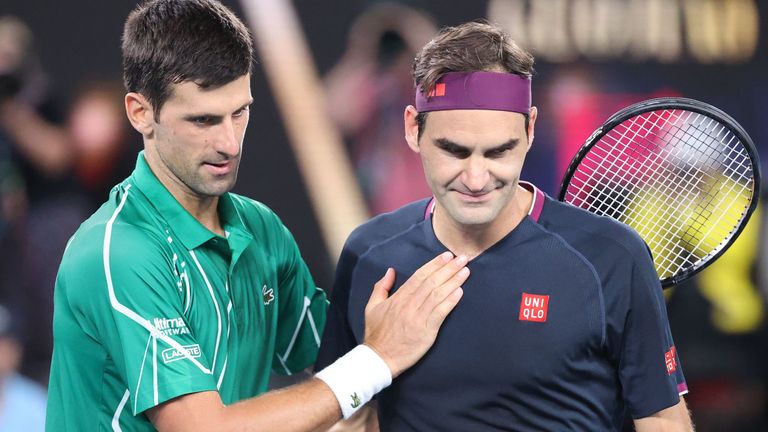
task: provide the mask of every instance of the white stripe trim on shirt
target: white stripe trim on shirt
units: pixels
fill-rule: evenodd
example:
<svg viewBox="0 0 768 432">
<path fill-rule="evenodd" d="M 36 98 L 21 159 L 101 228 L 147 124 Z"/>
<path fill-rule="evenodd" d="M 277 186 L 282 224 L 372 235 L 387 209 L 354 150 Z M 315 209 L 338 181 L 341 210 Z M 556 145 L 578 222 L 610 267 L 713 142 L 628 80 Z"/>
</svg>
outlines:
<svg viewBox="0 0 768 432">
<path fill-rule="evenodd" d="M 226 311 L 227 317 L 227 334 L 226 332 L 227 340 L 227 344 L 229 347 L 229 339 L 231 327 L 231 312 L 233 308 L 233 303 L 229 292 L 229 288 L 228 281 L 225 281 L 225 288 L 228 298 L 228 302 Z"/>
<path fill-rule="evenodd" d="M 157 340 L 154 336 L 152 339 L 153 345 L 153 396 L 154 406 L 158 405 L 159 401 L 158 396 L 158 382 L 157 359 Z"/>
<path fill-rule="evenodd" d="M 188 275 L 187 274 L 186 269 L 183 269 L 183 271 L 180 277 L 183 279 L 186 287 L 186 302 L 184 312 L 185 316 L 188 311 L 190 306 L 191 298 L 191 293 Z"/>
<path fill-rule="evenodd" d="M 277 357 L 284 369 L 287 375 L 292 375 L 293 373 L 287 366 L 285 362 L 282 357 L 278 354 Z"/>
<path fill-rule="evenodd" d="M 76 233 L 70 237 L 65 246 L 64 254 L 65 253 L 66 253 L 69 247 L 75 238 L 76 234 Z"/>
<path fill-rule="evenodd" d="M 224 364 L 222 368 L 222 370 L 217 383 L 217 389 L 219 389 L 220 390 L 227 367 L 228 359 L 228 354 L 225 358 Z"/>
<path fill-rule="evenodd" d="M 315 341 L 318 347 L 320 346 L 320 339 L 312 313 L 310 309 L 308 309 L 307 314 L 308 312 L 308 317 L 311 328 L 313 332 L 313 335 L 315 339 Z"/>
<path fill-rule="evenodd" d="M 154 336 L 158 338 L 175 349 L 196 366 L 204 373 L 211 375 L 213 373 L 194 358 L 175 340 L 163 334 L 155 328 L 153 324 L 119 302 L 116 297 L 112 280 L 110 263 L 109 258 L 113 225 L 128 198 L 131 185 L 126 185 L 125 192 L 120 203 L 109 220 L 106 225 L 103 249 L 103 257 L 104 267 L 110 303 L 114 309 L 140 325 L 148 331 Z"/>
<path fill-rule="evenodd" d="M 227 334 L 226 332 L 227 340 L 227 353 L 217 384 L 217 389 L 220 389 L 224 377 L 226 372 L 228 362 L 229 342 L 230 333 L 231 325 L 231 316 L 230 316 L 233 306 L 232 301 L 230 296 L 227 307 Z M 225 289 L 229 297 L 229 293 L 228 280 L 225 284 Z"/>
<path fill-rule="evenodd" d="M 128 400 L 130 393 L 127 388 L 124 394 L 113 415 L 111 424 L 113 432 L 121 432 L 122 430 L 120 426 L 119 419 L 122 412 Z"/>
<path fill-rule="evenodd" d="M 288 370 L 285 361 L 289 357 L 304 321 L 305 316 L 307 316 L 308 309 L 311 304 L 311 300 L 305 296 L 304 299 L 304 303 L 301 315 L 299 319 L 291 340 L 285 352 L 282 357 L 278 355 L 285 369 Z M 316 341 L 317 339 L 317 333 L 315 332 Z"/>
<path fill-rule="evenodd" d="M 152 339 L 152 335 L 150 334 L 147 339 L 147 343 L 141 365 L 142 365 L 140 371 L 136 387 L 135 394 L 137 395 L 141 394 L 139 392 L 143 374 L 143 371 L 146 364 L 146 358 L 149 346 Z M 137 410 L 138 397 L 135 397 L 134 404 L 134 412 Z"/>
<path fill-rule="evenodd" d="M 220 310 L 211 284 L 194 251 L 190 250 L 189 252 L 201 274 L 210 294 L 217 316 L 217 334 L 212 365 L 212 369 L 215 370 L 217 357 L 222 329 L 221 311 Z"/>
</svg>

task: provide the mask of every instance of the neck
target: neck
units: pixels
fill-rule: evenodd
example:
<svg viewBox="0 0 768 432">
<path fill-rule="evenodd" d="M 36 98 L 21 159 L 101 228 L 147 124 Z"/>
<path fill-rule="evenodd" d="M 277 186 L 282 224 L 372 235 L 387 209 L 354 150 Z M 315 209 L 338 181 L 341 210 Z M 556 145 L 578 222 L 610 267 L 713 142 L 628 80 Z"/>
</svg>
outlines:
<svg viewBox="0 0 768 432">
<path fill-rule="evenodd" d="M 182 193 L 171 191 L 172 194 L 182 206 L 186 210 L 205 227 L 217 235 L 224 236 L 224 231 L 219 217 L 218 208 L 219 197 L 207 197 L 203 198 L 196 196 L 187 195 Z"/>
<path fill-rule="evenodd" d="M 434 214 L 432 222 L 435 234 L 440 242 L 456 255 L 463 254 L 472 260 L 502 239 L 515 229 L 528 213 L 532 203 L 534 194 L 518 185 L 515 195 L 493 220 L 488 223 L 468 225 L 462 224 L 451 218 L 439 204 L 435 206 Z"/>
<path fill-rule="evenodd" d="M 224 231 L 218 213 L 219 196 L 202 196 L 189 189 L 190 188 L 169 172 L 168 168 L 162 163 L 155 163 L 153 156 L 150 152 L 145 152 L 146 161 L 155 175 L 161 183 L 181 205 L 184 209 L 188 212 L 204 226 L 212 232 L 223 237 Z"/>
</svg>

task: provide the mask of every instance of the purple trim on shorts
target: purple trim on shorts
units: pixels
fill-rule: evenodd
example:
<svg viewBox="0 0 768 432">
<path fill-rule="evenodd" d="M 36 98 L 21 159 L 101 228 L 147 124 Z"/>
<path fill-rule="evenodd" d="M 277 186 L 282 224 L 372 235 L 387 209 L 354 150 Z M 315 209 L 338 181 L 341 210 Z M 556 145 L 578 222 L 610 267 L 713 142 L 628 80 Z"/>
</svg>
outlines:
<svg viewBox="0 0 768 432">
<path fill-rule="evenodd" d="M 415 92 L 415 105 L 418 112 L 465 109 L 474 110 L 491 110 L 517 112 L 528 115 L 531 105 L 531 79 L 512 73 L 478 71 L 469 73 L 463 72 L 453 72 L 443 75 L 426 96 L 418 86 Z"/>
<path fill-rule="evenodd" d="M 681 383 L 678 383 L 677 386 L 678 393 L 679 395 L 683 395 L 689 392 L 686 381 Z"/>
</svg>

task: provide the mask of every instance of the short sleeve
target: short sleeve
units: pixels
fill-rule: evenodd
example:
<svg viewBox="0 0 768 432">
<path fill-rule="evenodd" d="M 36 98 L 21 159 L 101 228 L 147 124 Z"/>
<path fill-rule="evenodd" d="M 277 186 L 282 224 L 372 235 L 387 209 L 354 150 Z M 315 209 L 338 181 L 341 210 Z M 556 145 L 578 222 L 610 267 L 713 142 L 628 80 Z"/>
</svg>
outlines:
<svg viewBox="0 0 768 432">
<path fill-rule="evenodd" d="M 621 346 L 616 348 L 619 352 L 619 378 L 624 399 L 633 418 L 646 417 L 676 404 L 679 400 L 679 394 L 686 392 L 685 381 L 670 330 L 662 290 L 650 256 L 644 254 L 633 262 L 629 290 L 629 305 L 621 339 Z"/>
<path fill-rule="evenodd" d="M 348 320 L 348 309 L 353 271 L 357 262 L 357 257 L 347 245 L 345 245 L 338 262 L 331 295 L 331 299 L 327 322 L 315 368 L 318 371 L 329 365 L 355 347 L 357 343 Z"/>
<path fill-rule="evenodd" d="M 279 311 L 275 350 L 272 367 L 274 372 L 288 375 L 301 371 L 314 363 L 320 346 L 320 337 L 325 326 L 328 303 L 324 291 L 316 286 L 293 238 L 289 231 L 278 220 L 276 254 L 278 266 Z"/>
<path fill-rule="evenodd" d="M 184 317 L 182 296 L 174 274 L 170 252 L 163 249 L 162 243 L 136 228 L 118 224 L 111 232 L 108 226 L 103 243 L 87 246 L 85 252 L 73 260 L 67 273 L 67 282 L 70 289 L 70 301 L 76 314 L 83 320 L 87 331 L 96 335 L 129 391 L 131 407 L 135 415 L 170 399 L 184 394 L 218 389 L 210 371 L 210 362 L 204 355 Z"/>
</svg>

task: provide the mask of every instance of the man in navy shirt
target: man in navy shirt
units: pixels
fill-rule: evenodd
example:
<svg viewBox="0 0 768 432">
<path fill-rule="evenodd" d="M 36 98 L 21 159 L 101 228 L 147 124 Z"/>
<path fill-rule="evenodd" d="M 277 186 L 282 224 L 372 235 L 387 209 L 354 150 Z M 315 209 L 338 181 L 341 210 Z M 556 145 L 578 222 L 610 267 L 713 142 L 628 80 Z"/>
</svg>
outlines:
<svg viewBox="0 0 768 432">
<path fill-rule="evenodd" d="M 384 431 L 585 430 L 620 430 L 627 414 L 632 416 L 637 431 L 693 429 L 682 395 L 687 390 L 669 328 L 662 292 L 651 257 L 642 239 L 627 226 L 550 199 L 534 186 L 518 179 L 533 138 L 537 111 L 531 104 L 530 88 L 533 58 L 494 26 L 475 22 L 444 30 L 421 50 L 414 63 L 416 104 L 405 108 L 404 119 L 407 144 L 421 156 L 425 174 L 434 196 L 372 219 L 352 233 L 340 258 L 328 319 L 317 367 L 327 365 L 364 339 L 364 309 L 374 281 L 390 266 L 395 268 L 398 280 L 404 280 L 434 255 L 447 250 L 469 260 L 470 277 L 463 285 L 463 300 L 446 320 L 431 351 L 378 397 L 379 424 Z"/>
</svg>

